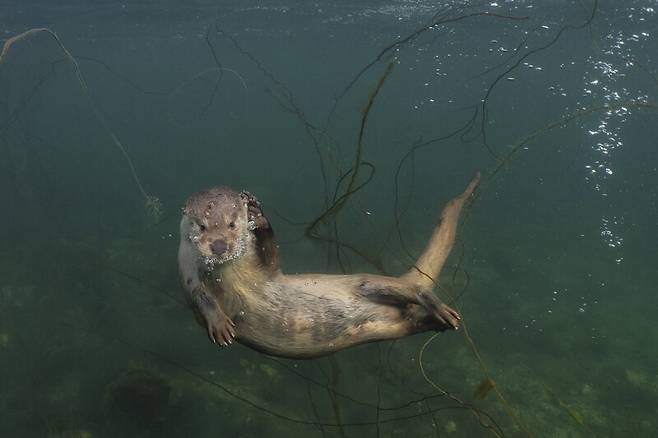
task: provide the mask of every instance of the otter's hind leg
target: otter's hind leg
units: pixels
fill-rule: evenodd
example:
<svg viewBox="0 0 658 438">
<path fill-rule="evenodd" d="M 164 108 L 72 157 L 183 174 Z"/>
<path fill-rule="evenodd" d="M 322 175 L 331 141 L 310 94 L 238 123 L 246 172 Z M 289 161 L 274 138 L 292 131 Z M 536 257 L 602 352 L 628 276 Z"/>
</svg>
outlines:
<svg viewBox="0 0 658 438">
<path fill-rule="evenodd" d="M 442 302 L 433 292 L 436 280 L 454 244 L 459 216 L 464 203 L 472 194 L 479 183 L 480 177 L 478 172 L 463 193 L 450 201 L 444 208 L 441 214 L 441 219 L 423 253 L 410 271 L 398 279 L 375 279 L 363 281 L 358 288 L 361 294 L 373 300 L 399 305 L 417 304 L 423 307 L 439 323 L 440 327 L 457 329 L 460 318 L 457 312 Z"/>
<path fill-rule="evenodd" d="M 437 329 L 443 330 L 448 329 L 457 329 L 460 318 L 458 313 L 441 301 L 437 295 L 435 295 L 431 289 L 424 289 L 416 285 L 402 279 L 391 278 L 387 277 L 373 277 L 367 278 L 360 282 L 357 289 L 360 295 L 365 297 L 372 301 L 404 308 L 412 307 L 422 307 L 426 312 L 425 316 L 430 315 L 434 320 L 434 325 L 438 324 Z"/>
<path fill-rule="evenodd" d="M 447 324 L 441 323 L 432 313 L 428 312 L 426 308 L 421 306 L 412 305 L 405 311 L 405 315 L 410 324 L 410 334 L 414 334 L 429 331 L 443 331 L 457 328 Z M 451 308 L 450 310 L 454 312 Z"/>
<path fill-rule="evenodd" d="M 376 341 L 399 339 L 411 335 L 431 331 L 444 331 L 451 328 L 449 325 L 440 323 L 437 319 L 422 306 L 412 304 L 394 311 L 393 317 L 389 309 L 382 309 L 378 314 L 380 317 L 347 331 L 347 334 L 353 336 L 344 336 L 343 339 L 359 339 L 358 344 Z"/>
<path fill-rule="evenodd" d="M 460 212 L 466 200 L 470 198 L 480 181 L 479 171 L 470 182 L 463 193 L 451 200 L 442 210 L 440 223 L 436 227 L 428 244 L 412 269 L 399 279 L 407 284 L 407 289 L 400 289 L 404 291 L 416 291 L 410 302 L 422 305 L 434 316 L 439 323 L 448 324 L 456 330 L 460 318 L 457 312 L 442 302 L 433 292 L 438 277 L 446 260 L 452 249 L 455 239 Z"/>
</svg>

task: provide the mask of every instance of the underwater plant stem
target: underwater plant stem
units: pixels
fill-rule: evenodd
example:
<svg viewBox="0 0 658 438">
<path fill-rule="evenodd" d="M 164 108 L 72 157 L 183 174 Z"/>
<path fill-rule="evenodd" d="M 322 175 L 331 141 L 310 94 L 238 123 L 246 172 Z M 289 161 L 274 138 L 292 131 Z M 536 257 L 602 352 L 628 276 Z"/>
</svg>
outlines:
<svg viewBox="0 0 658 438">
<path fill-rule="evenodd" d="M 335 393 L 335 389 L 339 383 L 341 371 L 338 361 L 335 355 L 330 355 L 328 359 L 331 369 L 331 378 L 327 386 L 329 397 L 331 401 L 332 407 L 338 428 L 339 435 L 343 438 L 347 438 L 345 432 L 343 425 L 343 417 L 340 403 Z"/>
<path fill-rule="evenodd" d="M 442 396 L 446 396 L 456 402 L 463 407 L 469 409 L 478 418 L 478 422 L 484 427 L 490 430 L 495 435 L 500 438 L 505 436 L 499 426 L 495 423 L 491 417 L 472 406 L 471 406 L 456 396 L 437 385 L 427 374 L 424 368 L 422 360 L 425 350 L 429 345 L 441 332 L 437 332 L 426 341 L 421 348 L 419 354 L 419 361 L 418 361 L 421 374 L 428 384 L 438 391 Z M 492 422 L 491 426 L 483 422 L 483 416 L 486 416 L 488 420 Z"/>
<path fill-rule="evenodd" d="M 320 146 L 320 137 L 327 133 L 310 123 L 303 110 L 297 103 L 293 94 L 287 86 L 272 73 L 251 53 L 242 47 L 236 38 L 221 29 L 218 22 L 215 22 L 215 30 L 216 34 L 229 40 L 238 52 L 250 60 L 256 67 L 274 86 L 279 95 L 278 97 L 273 90 L 271 93 L 276 102 L 285 110 L 296 116 L 301 123 L 312 142 L 319 161 L 320 172 L 322 177 L 323 185 L 325 208 L 327 208 L 329 203 L 329 195 L 327 171 L 324 158 Z M 209 33 L 206 33 L 206 41 L 212 51 L 217 65 L 219 61 L 211 42 L 210 44 Z M 280 100 L 283 99 L 285 103 Z"/>
<path fill-rule="evenodd" d="M 522 421 L 520 417 L 513 409 L 510 404 L 500 391 L 497 385 L 493 384 L 491 389 L 495 394 L 514 423 L 521 428 L 526 435 L 530 438 L 534 438 L 534 434 L 530 430 L 526 424 Z M 467 324 L 464 318 L 462 317 L 461 325 L 462 325 L 464 336 L 468 343 L 486 379 L 492 382 L 495 382 L 489 370 L 481 356 L 479 350 L 476 346 L 468 331 Z"/>
<path fill-rule="evenodd" d="M 386 69 L 379 79 L 375 88 L 370 95 L 367 103 L 363 111 L 363 115 L 361 119 L 357 143 L 357 149 L 353 167 L 354 170 L 347 187 L 346 192 L 350 192 L 356 182 L 357 177 L 362 159 L 363 153 L 363 139 L 368 117 L 375 100 L 394 67 L 395 63 L 391 61 L 388 65 Z"/>
<path fill-rule="evenodd" d="M 391 61 L 379 79 L 376 86 L 371 93 L 362 113 L 359 132 L 357 139 L 356 151 L 350 179 L 344 192 L 340 197 L 334 199 L 332 204 L 306 228 L 306 236 L 313 238 L 321 238 L 314 232 L 316 227 L 326 219 L 340 211 L 349 197 L 362 188 L 365 184 L 361 184 L 355 187 L 360 167 L 361 167 L 363 154 L 363 142 L 365 130 L 370 112 L 379 93 L 393 69 L 395 63 Z"/>
<path fill-rule="evenodd" d="M 512 16 L 494 13 L 489 11 L 480 11 L 473 13 L 447 18 L 443 15 L 438 19 L 437 14 L 433 15 L 431 22 L 417 29 L 411 33 L 389 44 L 380 51 L 377 56 L 359 71 L 341 93 L 338 99 L 339 100 L 344 96 L 365 73 L 377 63 L 383 59 L 385 55 L 402 46 L 410 44 L 423 33 L 432 29 L 437 26 L 460 21 L 466 19 L 479 16 L 487 16 L 497 18 L 513 20 L 527 20 L 528 16 Z"/>
<path fill-rule="evenodd" d="M 318 413 L 316 405 L 313 399 L 311 388 L 311 383 L 307 381 L 307 394 L 311 410 L 312 413 L 318 423 L 319 423 L 320 419 L 319 413 Z M 321 433 L 323 438 L 326 438 L 325 427 L 319 424 L 318 424 L 317 428 Z"/>
<path fill-rule="evenodd" d="M 79 64 L 62 42 L 56 33 L 48 28 L 33 28 L 7 39 L 0 54 L 0 67 L 5 60 L 10 50 L 15 43 L 19 41 L 40 33 L 45 33 L 52 37 L 69 62 L 73 66 L 76 78 L 84 95 L 88 102 L 94 114 L 108 134 L 116 147 L 121 153 L 127 163 L 134 181 L 145 201 L 147 207 L 159 208 L 159 200 L 155 197 L 148 195 L 140 181 L 134 165 L 124 146 L 111 128 L 109 123 L 94 101 L 86 81 L 80 70 Z"/>
<path fill-rule="evenodd" d="M 181 93 L 184 88 L 190 84 L 212 73 L 217 73 L 218 75 L 214 86 L 212 95 L 202 110 L 199 115 L 205 114 L 213 103 L 214 97 L 219 88 L 219 85 L 225 72 L 231 73 L 240 83 L 244 91 L 245 99 L 245 112 L 249 112 L 249 90 L 245 79 L 235 70 L 225 67 L 214 67 L 201 71 L 189 79 L 182 82 L 167 94 L 167 115 L 170 122 L 180 127 L 187 127 L 188 125 L 178 122 L 174 117 L 171 111 L 172 101 L 177 95 Z"/>
<path fill-rule="evenodd" d="M 645 109 L 654 111 L 658 111 L 658 104 L 647 101 L 625 101 L 612 104 L 604 104 L 583 109 L 567 114 L 543 127 L 538 129 L 517 141 L 500 161 L 491 173 L 487 176 L 487 182 L 491 182 L 496 175 L 510 162 L 513 157 L 522 147 L 548 132 L 554 129 L 563 127 L 573 122 L 581 119 L 591 114 L 604 111 L 614 111 L 626 107 L 634 107 L 640 109 Z"/>
<path fill-rule="evenodd" d="M 594 0 L 592 8 L 587 18 L 581 23 L 577 25 L 568 24 L 560 28 L 549 42 L 543 45 L 530 50 L 525 53 L 515 62 L 508 68 L 497 76 L 487 89 L 481 104 L 482 115 L 480 123 L 480 133 L 482 137 L 482 141 L 484 146 L 493 158 L 500 160 L 499 156 L 489 144 L 486 127 L 488 119 L 488 104 L 491 94 L 498 83 L 512 71 L 518 67 L 523 61 L 532 55 L 552 47 L 566 31 L 573 30 L 579 30 L 590 25 L 594 18 L 598 7 L 598 0 Z"/>
</svg>

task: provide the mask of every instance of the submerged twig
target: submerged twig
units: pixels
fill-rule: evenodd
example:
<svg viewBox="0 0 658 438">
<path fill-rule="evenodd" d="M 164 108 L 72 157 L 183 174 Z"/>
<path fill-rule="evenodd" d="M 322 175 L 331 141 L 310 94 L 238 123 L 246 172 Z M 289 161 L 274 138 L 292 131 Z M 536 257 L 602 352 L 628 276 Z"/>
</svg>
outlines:
<svg viewBox="0 0 658 438">
<path fill-rule="evenodd" d="M 403 46 L 410 44 L 427 31 L 431 30 L 438 26 L 450 23 L 455 23 L 469 18 L 481 16 L 488 16 L 498 18 L 513 20 L 525 20 L 529 17 L 523 16 L 512 16 L 494 13 L 487 11 L 481 11 L 454 17 L 446 17 L 447 14 L 440 16 L 435 13 L 430 22 L 388 45 L 381 50 L 374 59 L 364 66 L 353 78 L 341 93 L 339 99 L 346 95 L 358 80 L 369 70 L 376 64 L 382 60 L 390 53 L 398 49 Z"/>
<path fill-rule="evenodd" d="M 334 215 L 341 210 L 347 200 L 355 193 L 362 188 L 365 184 L 356 186 L 357 179 L 363 158 L 363 142 L 365 130 L 372 107 L 379 93 L 393 69 L 395 63 L 390 63 L 379 79 L 376 86 L 371 93 L 362 113 L 359 131 L 356 144 L 356 152 L 350 178 L 346 188 L 341 196 L 337 197 L 331 205 L 327 209 L 308 225 L 305 232 L 307 236 L 316 239 L 322 239 L 316 232 L 317 226 L 328 218 Z"/>
<path fill-rule="evenodd" d="M 545 50 L 553 46 L 567 30 L 578 30 L 589 26 L 594 19 L 598 5 L 598 0 L 594 0 L 594 3 L 589 15 L 583 22 L 577 25 L 568 24 L 561 27 L 558 31 L 548 43 L 527 51 L 508 68 L 497 76 L 487 89 L 481 103 L 481 107 L 480 134 L 482 138 L 482 142 L 487 151 L 495 158 L 499 160 L 499 156 L 491 146 L 488 141 L 486 126 L 488 119 L 488 105 L 491 94 L 497 85 L 505 77 L 514 70 L 519 67 L 524 60 L 537 53 Z"/>
<path fill-rule="evenodd" d="M 134 181 L 144 199 L 145 206 L 156 222 L 160 219 L 162 212 L 162 207 L 160 201 L 157 197 L 148 194 L 142 185 L 133 163 L 125 148 L 117 136 L 112 129 L 109 123 L 94 101 L 86 81 L 80 70 L 78 63 L 61 41 L 58 35 L 49 28 L 33 28 L 7 39 L 4 44 L 0 56 L 0 66 L 4 63 L 10 51 L 16 42 L 20 41 L 43 32 L 53 38 L 60 49 L 73 67 L 77 81 L 94 114 L 112 140 L 114 144 L 123 156 L 129 168 Z"/>
</svg>

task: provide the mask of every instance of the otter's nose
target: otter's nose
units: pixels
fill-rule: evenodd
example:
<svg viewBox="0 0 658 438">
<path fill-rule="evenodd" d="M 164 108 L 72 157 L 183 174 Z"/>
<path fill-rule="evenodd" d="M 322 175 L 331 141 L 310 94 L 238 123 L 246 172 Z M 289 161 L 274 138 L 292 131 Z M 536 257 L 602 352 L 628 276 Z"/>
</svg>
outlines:
<svg viewBox="0 0 658 438">
<path fill-rule="evenodd" d="M 227 244 L 224 240 L 218 239 L 211 244 L 211 249 L 214 254 L 219 256 L 226 252 L 228 248 Z"/>
</svg>

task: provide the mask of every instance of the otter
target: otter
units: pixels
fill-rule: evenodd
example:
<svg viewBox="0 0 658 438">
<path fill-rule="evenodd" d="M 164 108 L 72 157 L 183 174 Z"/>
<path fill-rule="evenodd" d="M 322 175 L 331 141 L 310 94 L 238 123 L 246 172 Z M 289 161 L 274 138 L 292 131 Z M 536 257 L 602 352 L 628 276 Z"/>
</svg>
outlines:
<svg viewBox="0 0 658 438">
<path fill-rule="evenodd" d="M 191 195 L 185 204 L 181 221 L 178 260 L 181 282 L 197 320 L 206 329 L 211 342 L 227 347 L 235 340 L 262 353 L 285 358 L 302 359 L 321 357 L 352 346 L 375 341 L 396 339 L 427 331 L 441 331 L 459 328 L 460 315 L 434 295 L 435 281 L 454 243 L 459 216 L 463 205 L 477 187 L 480 177 L 478 172 L 463 193 L 451 200 L 442 210 L 441 217 L 425 249 L 411 270 L 398 277 L 361 273 L 348 275 L 328 274 L 285 274 L 281 271 L 273 230 L 257 198 L 246 191 L 239 192 L 227 187 L 217 187 Z"/>
</svg>

